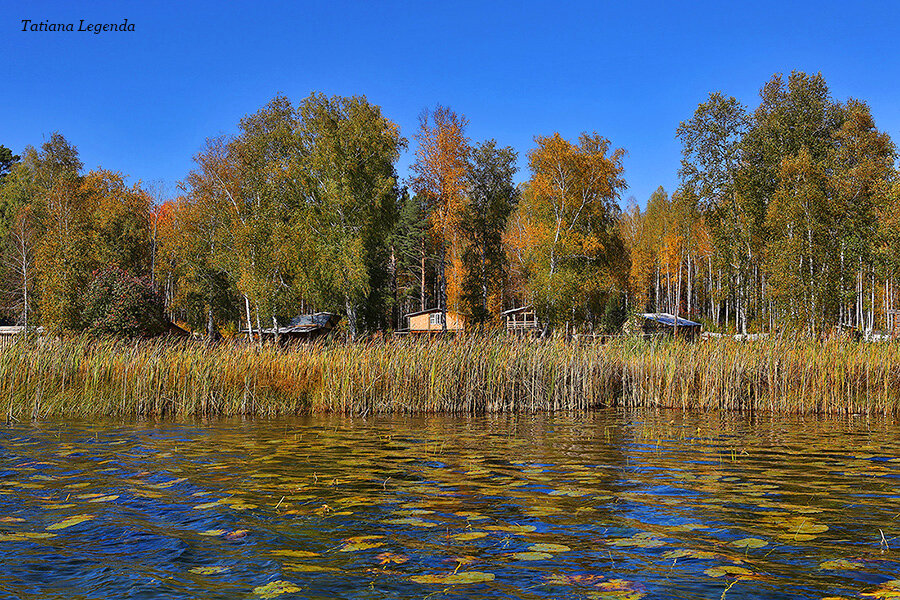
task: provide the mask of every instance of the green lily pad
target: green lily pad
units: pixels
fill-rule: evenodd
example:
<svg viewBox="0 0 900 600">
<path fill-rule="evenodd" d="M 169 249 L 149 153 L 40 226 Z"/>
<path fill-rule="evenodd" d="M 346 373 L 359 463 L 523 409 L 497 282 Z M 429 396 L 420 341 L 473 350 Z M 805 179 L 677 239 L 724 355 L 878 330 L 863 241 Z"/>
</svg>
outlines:
<svg viewBox="0 0 900 600">
<path fill-rule="evenodd" d="M 729 543 L 730 546 L 737 548 L 760 548 L 769 544 L 766 541 L 758 538 L 743 538 L 741 539 L 735 540 Z"/>
<path fill-rule="evenodd" d="M 513 559 L 517 560 L 528 561 L 545 560 L 553 557 L 553 555 L 549 553 L 536 551 L 527 551 L 525 552 L 518 552 L 511 555 Z"/>
<path fill-rule="evenodd" d="M 475 571 L 467 571 L 444 576 L 426 575 L 414 576 L 410 578 L 414 582 L 426 584 L 457 585 L 461 585 L 481 583 L 492 581 L 495 579 L 494 574 Z"/>
<path fill-rule="evenodd" d="M 822 570 L 854 570 L 862 568 L 863 564 L 859 562 L 846 560 L 847 559 L 834 559 L 836 560 L 831 560 L 821 563 L 819 568 Z"/>
<path fill-rule="evenodd" d="M 273 552 L 276 555 L 297 558 L 306 558 L 317 557 L 321 555 L 316 552 L 300 550 L 278 550 Z"/>
<path fill-rule="evenodd" d="M 272 598 L 285 593 L 292 593 L 301 591 L 301 589 L 290 582 L 279 580 L 254 588 L 253 594 L 261 598 L 267 599 Z"/>
<path fill-rule="evenodd" d="M 94 519 L 94 515 L 77 515 L 65 519 L 57 523 L 51 525 L 46 528 L 48 530 L 60 530 Z"/>
<path fill-rule="evenodd" d="M 209 575 L 227 572 L 230 568 L 223 566 L 212 566 L 210 567 L 195 567 L 191 569 L 190 568 L 190 572 L 197 574 L 205 575 Z"/>
<path fill-rule="evenodd" d="M 462 541 L 471 541 L 477 539 L 483 538 L 489 535 L 487 532 L 473 531 L 475 532 L 467 532 L 453 535 L 451 537 L 457 540 Z"/>
<path fill-rule="evenodd" d="M 488 530 L 511 533 L 518 535 L 522 535 L 536 531 L 536 527 L 529 525 L 514 525 L 510 526 L 488 526 L 484 528 Z"/>
<path fill-rule="evenodd" d="M 547 543 L 537 543 L 529 546 L 529 550 L 536 552 L 558 553 L 571 551 L 570 547 L 561 544 Z"/>
<path fill-rule="evenodd" d="M 704 573 L 712 577 L 721 577 L 727 575 L 741 576 L 744 575 L 751 575 L 752 573 L 750 570 L 740 567 L 729 565 L 722 566 L 714 567 L 705 570 Z"/>
</svg>

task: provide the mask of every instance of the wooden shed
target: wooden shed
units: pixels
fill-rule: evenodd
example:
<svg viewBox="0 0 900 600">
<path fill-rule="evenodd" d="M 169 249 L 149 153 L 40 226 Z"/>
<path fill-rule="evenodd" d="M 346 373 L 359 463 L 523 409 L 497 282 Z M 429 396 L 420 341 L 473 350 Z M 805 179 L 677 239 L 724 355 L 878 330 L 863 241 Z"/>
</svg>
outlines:
<svg viewBox="0 0 900 600">
<path fill-rule="evenodd" d="M 303 314 L 296 316 L 284 327 L 279 327 L 278 332 L 279 339 L 283 342 L 298 341 L 311 341 L 324 336 L 331 332 L 341 319 L 340 315 L 326 312 L 319 312 L 310 314 Z M 262 338 L 275 338 L 274 328 L 262 329 Z M 244 329 L 241 333 L 246 336 L 248 331 Z M 254 330 L 254 336 L 258 333 Z"/>
<path fill-rule="evenodd" d="M 405 315 L 408 320 L 408 332 L 413 334 L 426 333 L 439 333 L 443 331 L 443 318 L 444 314 L 442 310 L 438 308 L 434 308 Z M 448 332 L 459 332 L 464 330 L 466 324 L 465 317 L 460 313 L 448 310 L 446 313 Z"/>
<path fill-rule="evenodd" d="M 700 335 L 702 324 L 680 317 L 676 317 L 668 313 L 644 313 L 639 315 L 640 320 L 639 324 L 640 328 L 644 335 L 675 335 L 689 339 L 696 339 Z"/>
<path fill-rule="evenodd" d="M 521 307 L 508 310 L 502 313 L 506 320 L 506 329 L 510 332 L 529 334 L 535 334 L 540 333 L 541 326 L 531 305 Z"/>
</svg>

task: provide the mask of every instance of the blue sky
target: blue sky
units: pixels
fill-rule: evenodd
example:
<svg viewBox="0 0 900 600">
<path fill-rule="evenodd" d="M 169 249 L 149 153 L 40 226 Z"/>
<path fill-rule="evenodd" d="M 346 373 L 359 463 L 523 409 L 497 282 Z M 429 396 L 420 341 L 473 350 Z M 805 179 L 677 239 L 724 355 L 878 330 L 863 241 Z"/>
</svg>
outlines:
<svg viewBox="0 0 900 600">
<path fill-rule="evenodd" d="M 527 179 L 527 151 L 533 147 L 533 137 L 558 131 L 571 140 L 583 131 L 596 131 L 628 151 L 625 166 L 629 190 L 642 204 L 656 187 L 676 188 L 680 151 L 674 131 L 712 91 L 720 90 L 755 108 L 758 90 L 775 72 L 822 71 L 836 99 L 859 98 L 869 102 L 879 128 L 900 140 L 900 25 L 900 2 L 502 2 L 190 2 L 118 1 L 85 3 L 0 0 L 0 91 L 0 142 L 18 152 L 27 144 L 38 145 L 57 130 L 78 147 L 87 168 L 102 166 L 144 181 L 163 180 L 172 188 L 192 168 L 192 158 L 207 137 L 234 132 L 239 118 L 258 109 L 279 91 L 297 101 L 314 90 L 337 95 L 365 95 L 395 121 L 411 143 L 421 109 L 442 103 L 467 116 L 472 139 L 494 138 L 520 152 L 518 181 Z M 57 22 L 120 22 L 125 18 L 136 27 L 132 33 L 22 32 L 22 19 Z M 401 159 L 398 170 L 405 177 L 412 150 Z"/>
</svg>

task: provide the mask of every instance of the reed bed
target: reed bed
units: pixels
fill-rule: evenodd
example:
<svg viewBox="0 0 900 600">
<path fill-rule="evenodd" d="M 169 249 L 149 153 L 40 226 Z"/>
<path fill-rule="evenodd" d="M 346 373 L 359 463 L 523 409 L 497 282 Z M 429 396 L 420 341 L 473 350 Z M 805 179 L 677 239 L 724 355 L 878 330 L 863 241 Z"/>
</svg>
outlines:
<svg viewBox="0 0 900 600">
<path fill-rule="evenodd" d="M 804 413 L 895 414 L 900 406 L 900 348 L 894 344 L 868 344 L 844 341 L 821 342 L 775 339 L 750 342 L 719 340 L 691 344 L 673 340 L 650 342 L 622 339 L 607 344 L 478 337 L 306 345 L 289 348 L 228 343 L 209 345 L 198 342 L 143 341 L 129 342 L 82 337 L 67 339 L 21 339 L 0 351 L 0 403 L 6 402 L 7 419 L 40 418 L 50 416 L 194 416 L 243 415 L 272 416 L 310 412 L 373 413 L 463 413 L 585 410 L 603 407 L 656 407 L 703 411 L 724 410 Z"/>
</svg>

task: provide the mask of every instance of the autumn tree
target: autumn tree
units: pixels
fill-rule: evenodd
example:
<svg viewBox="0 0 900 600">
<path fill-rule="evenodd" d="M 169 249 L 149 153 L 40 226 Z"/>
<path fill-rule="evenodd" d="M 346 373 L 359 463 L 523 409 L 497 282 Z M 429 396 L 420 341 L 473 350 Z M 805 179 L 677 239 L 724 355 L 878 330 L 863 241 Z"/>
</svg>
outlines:
<svg viewBox="0 0 900 600">
<path fill-rule="evenodd" d="M 571 143 L 557 133 L 550 136 L 536 138 L 537 147 L 528 154 L 532 175 L 519 206 L 528 238 L 529 286 L 534 296 L 538 309 L 548 323 L 557 324 L 564 321 L 590 318 L 601 302 L 618 301 L 625 289 L 628 268 L 624 248 L 615 226 L 618 215 L 617 197 L 626 186 L 621 162 L 625 151 L 620 149 L 610 151 L 610 142 L 596 134 L 582 134 L 577 143 Z"/>
<path fill-rule="evenodd" d="M 442 329 L 446 332 L 446 313 L 448 309 L 461 310 L 464 268 L 462 261 L 463 241 L 461 235 L 461 221 L 465 210 L 469 148 L 469 142 L 465 135 L 467 120 L 450 109 L 439 105 L 432 111 L 424 111 L 420 117 L 419 132 L 414 136 L 417 142 L 416 161 L 411 167 L 413 174 L 411 186 L 416 193 L 424 198 L 432 237 L 437 247 L 438 306 L 442 311 Z"/>
</svg>

